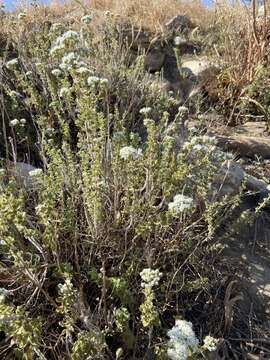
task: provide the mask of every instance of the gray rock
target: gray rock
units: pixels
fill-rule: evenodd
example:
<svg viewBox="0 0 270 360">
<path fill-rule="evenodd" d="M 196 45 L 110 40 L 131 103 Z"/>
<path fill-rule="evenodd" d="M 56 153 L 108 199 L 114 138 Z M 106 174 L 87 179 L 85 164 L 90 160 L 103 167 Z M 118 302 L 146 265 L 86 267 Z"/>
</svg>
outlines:
<svg viewBox="0 0 270 360">
<path fill-rule="evenodd" d="M 261 192 L 269 193 L 268 192 L 267 188 L 268 184 L 263 181 L 256 178 L 250 175 L 245 172 L 241 165 L 238 164 L 232 160 L 225 161 L 220 170 L 214 179 L 212 184 L 211 195 L 210 197 L 213 199 L 220 199 L 225 196 L 234 195 L 238 194 L 243 186 L 247 191 L 262 193 Z"/>
<path fill-rule="evenodd" d="M 166 29 L 173 32 L 183 32 L 188 31 L 194 27 L 192 23 L 188 17 L 184 15 L 176 15 L 176 16 L 169 20 L 165 25 Z"/>
<path fill-rule="evenodd" d="M 245 177 L 245 173 L 241 166 L 234 162 L 228 159 L 222 166 L 220 170 L 214 179 L 212 186 L 212 190 L 211 191 L 213 198 L 217 198 L 219 199 L 227 195 L 234 195 L 238 193 L 243 182 Z"/>
<path fill-rule="evenodd" d="M 181 72 L 183 72 L 187 76 L 193 80 L 197 82 L 202 82 L 216 75 L 218 70 L 217 67 L 206 58 L 199 58 L 197 59 L 190 60 L 182 62 Z"/>
<path fill-rule="evenodd" d="M 243 157 L 247 157 L 254 158 L 258 156 L 265 159 L 270 159 L 270 138 L 261 136 L 256 137 L 237 135 L 231 137 L 221 136 L 217 137 L 218 141 L 218 145 L 224 149 L 224 150 L 233 152 Z"/>
<path fill-rule="evenodd" d="M 37 179 L 29 174 L 34 170 L 39 170 L 39 169 L 29 164 L 22 162 L 16 162 L 13 167 L 12 166 L 11 172 L 15 177 L 19 183 L 24 186 L 27 190 L 33 190 L 36 188 L 37 184 Z"/>
<path fill-rule="evenodd" d="M 145 58 L 145 69 L 150 72 L 156 72 L 160 71 L 163 66 L 165 58 L 165 54 L 163 50 L 159 48 L 150 48 L 150 49 L 146 55 Z"/>
</svg>

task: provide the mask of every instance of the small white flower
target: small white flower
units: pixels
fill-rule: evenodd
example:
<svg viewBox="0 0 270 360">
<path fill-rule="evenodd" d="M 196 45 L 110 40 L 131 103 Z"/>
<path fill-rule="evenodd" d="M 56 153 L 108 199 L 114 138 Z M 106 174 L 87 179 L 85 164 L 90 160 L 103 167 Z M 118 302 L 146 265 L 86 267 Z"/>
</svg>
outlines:
<svg viewBox="0 0 270 360">
<path fill-rule="evenodd" d="M 200 152 L 201 151 L 208 152 L 209 148 L 207 146 L 199 144 L 197 144 L 192 148 L 192 152 L 193 151 L 197 152 L 196 151 Z"/>
<path fill-rule="evenodd" d="M 15 58 L 11 60 L 6 63 L 6 68 L 9 70 L 13 70 L 17 68 L 18 64 L 18 60 L 19 59 Z"/>
<path fill-rule="evenodd" d="M 198 350 L 199 341 L 196 336 L 194 332 L 192 327 L 192 323 L 184 320 L 176 320 L 175 325 L 171 330 L 169 330 L 167 334 L 170 339 L 168 345 L 168 349 L 167 354 L 171 360 L 185 360 L 191 355 L 197 352 Z"/>
<path fill-rule="evenodd" d="M 145 268 L 140 274 L 141 277 L 143 281 L 142 280 L 141 286 L 144 288 L 148 288 L 152 289 L 152 287 L 158 285 L 162 274 L 158 269 L 154 270 L 150 268 Z"/>
<path fill-rule="evenodd" d="M 185 106 L 180 106 L 178 109 L 178 113 L 182 115 L 188 114 L 189 113 L 189 109 Z"/>
<path fill-rule="evenodd" d="M 43 65 L 41 62 L 36 62 L 35 64 L 36 68 L 41 69 L 42 69 Z"/>
<path fill-rule="evenodd" d="M 56 32 L 64 30 L 63 29 L 63 24 L 59 23 L 56 23 L 52 24 L 52 25 L 50 29 L 52 32 Z"/>
<path fill-rule="evenodd" d="M 107 86 L 109 82 L 108 79 L 102 78 L 100 78 L 96 76 L 89 76 L 87 80 L 88 85 L 91 86 L 101 85 L 102 86 Z"/>
<path fill-rule="evenodd" d="M 22 19 L 26 18 L 27 14 L 24 12 L 20 13 L 18 15 L 18 20 L 22 20 Z"/>
<path fill-rule="evenodd" d="M 58 285 L 59 291 L 62 295 L 72 292 L 73 288 L 73 285 L 70 279 L 66 279 L 64 284 L 60 284 Z"/>
<path fill-rule="evenodd" d="M 20 123 L 21 125 L 25 125 L 27 121 L 25 120 L 27 119 L 22 118 L 21 120 L 20 118 Z"/>
<path fill-rule="evenodd" d="M 84 76 L 86 76 L 92 74 L 92 71 L 88 68 L 84 66 L 82 66 L 78 68 L 76 72 L 81 75 Z"/>
<path fill-rule="evenodd" d="M 174 39 L 174 42 L 175 46 L 179 46 L 184 43 L 186 42 L 185 38 L 180 36 L 176 36 Z"/>
<path fill-rule="evenodd" d="M 150 107 L 145 107 L 141 109 L 140 109 L 139 113 L 143 115 L 147 115 L 151 112 L 152 108 Z"/>
<path fill-rule="evenodd" d="M 17 126 L 19 124 L 19 120 L 18 119 L 14 119 L 10 121 L 10 126 L 13 127 Z"/>
<path fill-rule="evenodd" d="M 169 359 L 174 360 L 185 360 L 188 358 L 189 352 L 187 346 L 176 342 L 176 343 L 173 344 L 173 346 L 169 347 L 167 351 L 167 356 L 168 354 Z"/>
<path fill-rule="evenodd" d="M 182 194 L 178 194 L 174 196 L 173 202 L 168 203 L 168 207 L 169 211 L 175 214 L 177 214 L 181 213 L 186 210 L 193 208 L 194 204 L 194 203 L 193 199 Z"/>
<path fill-rule="evenodd" d="M 78 55 L 77 55 L 73 52 L 71 52 L 63 56 L 62 61 L 62 63 L 68 64 L 72 64 L 77 63 L 78 59 L 79 59 Z"/>
<path fill-rule="evenodd" d="M 26 77 L 30 78 L 33 74 L 33 72 L 31 71 L 27 71 L 25 74 Z"/>
<path fill-rule="evenodd" d="M 81 20 L 83 23 L 87 24 L 91 23 L 92 19 L 92 16 L 90 15 L 86 15 L 82 17 Z"/>
<path fill-rule="evenodd" d="M 58 66 L 63 70 L 71 70 L 71 69 L 76 67 L 79 60 L 79 56 L 73 52 L 71 52 L 63 56 L 61 64 Z"/>
<path fill-rule="evenodd" d="M 148 128 L 149 127 L 155 125 L 155 121 L 153 119 L 145 118 L 143 122 L 144 126 Z"/>
<path fill-rule="evenodd" d="M 50 53 L 51 56 L 53 57 L 57 57 L 61 56 L 64 50 L 65 50 L 65 46 L 62 44 L 58 44 L 60 45 L 55 45 L 51 48 Z"/>
<path fill-rule="evenodd" d="M 76 45 L 79 41 L 80 37 L 80 34 L 77 32 L 70 30 L 66 32 L 61 36 L 56 39 L 56 45 L 72 46 Z"/>
<path fill-rule="evenodd" d="M 57 77 L 61 76 L 62 73 L 60 69 L 54 69 L 51 71 L 52 75 L 55 75 L 53 76 Z"/>
<path fill-rule="evenodd" d="M 134 160 L 135 160 L 142 156 L 142 150 L 140 149 L 135 149 L 134 147 L 130 146 L 126 146 L 120 149 L 120 157 L 125 160 L 132 158 Z"/>
<path fill-rule="evenodd" d="M 209 335 L 204 338 L 204 343 L 203 348 L 206 349 L 211 352 L 211 351 L 215 351 L 217 347 L 218 342 L 219 340 L 210 336 L 211 335 Z"/>
<path fill-rule="evenodd" d="M 43 173 L 42 169 L 38 169 L 40 168 L 32 170 L 29 172 L 29 175 L 32 177 L 40 177 Z"/>
<path fill-rule="evenodd" d="M 100 79 L 99 77 L 94 76 L 90 76 L 89 78 L 88 76 L 87 82 L 89 86 L 95 85 L 99 83 Z"/>
<path fill-rule="evenodd" d="M 64 88 L 61 88 L 59 93 L 60 97 L 65 97 L 69 95 L 70 93 L 70 88 L 66 87 L 62 87 Z"/>
<path fill-rule="evenodd" d="M 109 82 L 109 80 L 105 78 L 101 78 L 100 81 L 100 85 L 104 87 L 108 86 Z"/>
</svg>

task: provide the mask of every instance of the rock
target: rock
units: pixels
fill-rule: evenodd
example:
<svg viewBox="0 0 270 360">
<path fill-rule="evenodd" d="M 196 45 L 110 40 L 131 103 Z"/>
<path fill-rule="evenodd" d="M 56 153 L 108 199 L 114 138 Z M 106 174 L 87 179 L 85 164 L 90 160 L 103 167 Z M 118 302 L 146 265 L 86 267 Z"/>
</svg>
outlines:
<svg viewBox="0 0 270 360">
<path fill-rule="evenodd" d="M 160 71 L 163 66 L 165 58 L 165 54 L 162 48 L 150 48 L 145 57 L 144 63 L 145 65 L 145 69 L 151 73 L 157 72 Z"/>
<path fill-rule="evenodd" d="M 130 47 L 130 49 L 136 52 L 140 49 L 143 50 L 147 51 L 149 48 L 151 41 L 151 34 L 144 30 L 143 29 L 135 28 L 126 25 L 120 25 L 119 23 L 118 27 L 119 37 L 121 33 L 121 36 L 127 43 Z"/>
<path fill-rule="evenodd" d="M 30 175 L 31 171 L 35 170 L 39 170 L 39 169 L 29 164 L 22 162 L 16 162 L 13 166 L 10 171 L 23 186 L 28 190 L 34 190 L 36 186 L 37 182 L 36 178 Z"/>
<path fill-rule="evenodd" d="M 202 82 L 206 80 L 208 80 L 217 74 L 218 70 L 216 66 L 207 59 L 206 58 L 202 58 L 200 59 L 196 59 L 192 60 L 184 61 L 180 70 L 181 71 L 187 76 L 191 79 L 196 82 Z"/>
<path fill-rule="evenodd" d="M 243 186 L 244 186 L 246 190 L 257 193 L 268 194 L 267 186 L 269 186 L 265 182 L 254 177 L 250 175 L 245 172 L 241 165 L 238 164 L 232 160 L 225 161 L 220 170 L 214 179 L 212 186 L 211 195 L 210 197 L 216 200 L 228 195 L 234 195 L 238 194 Z"/>
<path fill-rule="evenodd" d="M 253 122 L 251 121 L 235 127 L 231 127 L 219 125 L 218 127 L 213 127 L 210 123 L 210 127 L 208 129 L 208 134 L 216 137 L 218 141 L 218 145 L 224 150 L 233 152 L 245 158 L 251 158 L 260 157 L 266 159 L 270 159 L 270 138 L 268 132 L 267 123 L 264 121 L 259 121 Z"/>
<path fill-rule="evenodd" d="M 261 137 L 256 137 L 244 136 L 240 135 L 238 136 L 229 137 L 221 136 L 217 136 L 218 144 L 220 147 L 227 151 L 231 151 L 243 157 L 255 158 L 256 156 L 261 157 L 265 159 L 270 159 L 270 138 L 259 136 Z"/>
<path fill-rule="evenodd" d="M 165 25 L 166 29 L 170 31 L 175 33 L 178 32 L 186 32 L 190 30 L 194 27 L 192 23 L 188 17 L 184 15 L 176 15 L 176 16 L 169 20 Z"/>
<path fill-rule="evenodd" d="M 232 161 L 228 160 L 223 165 L 218 173 L 214 179 L 212 186 L 212 190 L 211 190 L 213 198 L 221 198 L 227 195 L 234 195 L 238 193 L 240 189 L 242 183 L 245 177 L 245 173 L 241 166 L 236 163 Z"/>
<path fill-rule="evenodd" d="M 266 137 L 267 135 L 267 125 L 266 121 L 249 121 L 241 125 L 239 125 L 230 130 L 230 135 L 233 131 L 234 134 L 252 137 L 262 137 L 260 136 Z"/>
</svg>

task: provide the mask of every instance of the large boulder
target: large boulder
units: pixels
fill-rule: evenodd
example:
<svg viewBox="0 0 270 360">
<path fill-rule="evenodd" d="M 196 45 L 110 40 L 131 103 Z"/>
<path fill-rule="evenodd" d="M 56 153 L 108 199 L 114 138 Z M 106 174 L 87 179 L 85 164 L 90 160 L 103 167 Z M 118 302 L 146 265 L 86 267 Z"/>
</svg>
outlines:
<svg viewBox="0 0 270 360">
<path fill-rule="evenodd" d="M 202 82 L 207 81 L 218 73 L 218 68 L 211 62 L 206 58 L 198 58 L 189 60 L 183 62 L 180 70 L 184 75 L 197 82 Z"/>
</svg>

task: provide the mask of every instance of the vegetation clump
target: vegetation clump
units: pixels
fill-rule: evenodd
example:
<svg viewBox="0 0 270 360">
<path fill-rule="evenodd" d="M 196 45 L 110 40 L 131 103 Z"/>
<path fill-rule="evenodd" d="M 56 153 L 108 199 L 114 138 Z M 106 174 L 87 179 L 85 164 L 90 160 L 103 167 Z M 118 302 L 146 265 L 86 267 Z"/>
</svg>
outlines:
<svg viewBox="0 0 270 360">
<path fill-rule="evenodd" d="M 106 22 L 97 30 L 95 26 L 95 13 L 86 13 L 76 21 L 28 22 L 31 11 L 18 14 L 16 21 L 12 15 L 2 15 L 1 20 L 4 24 L 17 23 L 17 34 L 6 28 L 8 46 L 1 56 L 0 77 L 1 109 L 0 236 L 0 305 L 1 355 L 7 359 L 168 359 L 177 360 L 204 358 L 213 352 L 218 356 L 232 351 L 225 338 L 230 336 L 228 307 L 220 304 L 225 300 L 231 279 L 225 276 L 220 260 L 224 246 L 217 235 L 229 204 L 233 207 L 239 200 L 237 196 L 220 200 L 212 196 L 215 177 L 228 155 L 217 148 L 216 140 L 185 126 L 188 109 L 180 105 L 175 97 L 155 86 L 144 68 L 145 53 L 139 52 L 135 60 L 130 58 L 129 44 L 119 35 L 113 14 L 105 14 Z M 24 184 L 11 170 L 23 161 L 37 166 L 29 172 L 30 182 Z M 185 130 L 179 141 L 179 129 Z M 213 325 L 214 319 L 218 319 L 219 326 Z"/>
</svg>

